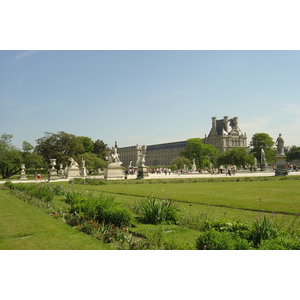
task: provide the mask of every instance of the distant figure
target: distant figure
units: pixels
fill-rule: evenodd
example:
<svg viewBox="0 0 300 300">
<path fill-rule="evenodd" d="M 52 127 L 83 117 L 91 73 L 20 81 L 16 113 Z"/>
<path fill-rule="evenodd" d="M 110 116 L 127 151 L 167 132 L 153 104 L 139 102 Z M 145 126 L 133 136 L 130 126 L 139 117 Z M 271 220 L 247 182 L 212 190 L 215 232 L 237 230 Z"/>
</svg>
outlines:
<svg viewBox="0 0 300 300">
<path fill-rule="evenodd" d="M 276 141 L 277 151 L 277 155 L 285 155 L 284 152 L 284 141 L 282 137 L 281 138 L 281 134 L 280 132 L 279 136 Z"/>
<path fill-rule="evenodd" d="M 36 179 L 37 181 L 41 180 L 41 175 L 38 171 L 36 174 Z"/>
</svg>

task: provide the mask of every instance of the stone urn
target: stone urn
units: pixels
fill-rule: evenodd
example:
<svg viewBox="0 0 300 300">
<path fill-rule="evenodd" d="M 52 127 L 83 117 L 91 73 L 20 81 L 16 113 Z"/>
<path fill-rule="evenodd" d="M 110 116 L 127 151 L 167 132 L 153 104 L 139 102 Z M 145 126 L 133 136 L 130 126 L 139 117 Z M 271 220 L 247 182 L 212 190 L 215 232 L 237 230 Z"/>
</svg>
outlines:
<svg viewBox="0 0 300 300">
<path fill-rule="evenodd" d="M 56 161 L 56 159 L 50 159 L 50 166 L 53 168 L 51 169 L 55 169 Z"/>
</svg>

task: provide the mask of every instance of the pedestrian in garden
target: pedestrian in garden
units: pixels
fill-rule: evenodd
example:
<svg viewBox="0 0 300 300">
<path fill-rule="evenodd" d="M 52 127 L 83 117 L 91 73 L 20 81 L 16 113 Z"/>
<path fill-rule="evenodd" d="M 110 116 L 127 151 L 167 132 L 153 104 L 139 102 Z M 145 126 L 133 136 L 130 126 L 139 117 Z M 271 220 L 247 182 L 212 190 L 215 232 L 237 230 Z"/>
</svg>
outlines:
<svg viewBox="0 0 300 300">
<path fill-rule="evenodd" d="M 36 172 L 35 175 L 36 181 L 40 181 L 41 179 L 41 174 L 38 172 Z"/>
<path fill-rule="evenodd" d="M 230 164 L 227 168 L 227 170 L 226 177 L 227 175 L 231 176 L 231 173 L 232 169 Z"/>
</svg>

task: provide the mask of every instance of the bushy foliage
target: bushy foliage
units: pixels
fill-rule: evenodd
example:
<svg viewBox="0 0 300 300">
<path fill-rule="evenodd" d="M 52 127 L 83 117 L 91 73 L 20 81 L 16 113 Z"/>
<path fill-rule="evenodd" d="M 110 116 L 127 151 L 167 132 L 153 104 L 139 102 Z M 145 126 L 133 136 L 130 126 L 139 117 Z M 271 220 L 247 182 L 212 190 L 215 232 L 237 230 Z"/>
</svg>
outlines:
<svg viewBox="0 0 300 300">
<path fill-rule="evenodd" d="M 231 232 L 221 232 L 217 231 L 214 229 L 208 229 L 200 234 L 196 241 L 196 249 L 201 250 L 245 250 L 249 249 L 249 245 L 248 241 L 237 236 L 236 236 Z"/>
<path fill-rule="evenodd" d="M 5 184 L 8 188 L 22 191 L 27 194 L 38 199 L 42 199 L 44 201 L 49 202 L 53 199 L 54 195 L 62 195 L 64 192 L 62 186 L 46 184 L 38 185 L 34 184 L 30 184 L 16 183 L 6 182 Z"/>
<path fill-rule="evenodd" d="M 275 238 L 278 236 L 278 232 L 277 227 L 273 226 L 273 222 L 271 218 L 269 220 L 264 216 L 259 218 L 258 218 L 254 221 L 250 234 L 250 240 L 253 241 L 254 245 L 256 246 L 260 244 L 263 240 L 266 240 L 271 238 Z"/>
<path fill-rule="evenodd" d="M 79 216 L 78 223 L 82 219 L 95 220 L 100 223 L 111 224 L 118 226 L 126 226 L 130 225 L 131 215 L 130 211 L 124 208 L 120 208 L 117 204 L 112 197 L 106 197 L 102 195 L 97 197 L 89 194 L 85 195 L 75 191 L 68 191 L 65 196 L 65 202 L 70 205 L 69 213 L 75 215 Z"/>
<path fill-rule="evenodd" d="M 262 241 L 258 249 L 261 250 L 300 250 L 300 242 L 299 238 L 297 239 L 295 239 L 289 236 L 279 236 L 279 237 L 272 239 L 267 239 Z"/>
<path fill-rule="evenodd" d="M 141 208 L 142 216 L 144 222 L 152 224 L 159 224 L 164 223 L 169 224 L 174 223 L 176 224 L 179 218 L 178 209 L 179 208 L 173 204 L 175 203 L 171 200 L 166 200 L 158 199 L 152 198 L 154 199 L 146 199 L 142 201 L 140 208 Z"/>
<path fill-rule="evenodd" d="M 106 185 L 107 183 L 107 181 L 95 178 L 91 179 L 93 178 L 83 178 L 85 179 L 79 178 L 75 178 L 71 180 L 73 181 L 72 182 L 76 184 L 80 184 L 97 185 Z"/>
<path fill-rule="evenodd" d="M 203 231 L 204 230 L 196 241 L 196 245 L 197 249 L 220 250 L 248 249 L 271 250 L 300 250 L 300 240 L 297 234 L 292 235 L 291 230 L 282 228 L 275 223 L 275 219 L 272 217 L 267 219 L 265 215 L 263 216 L 259 216 L 251 225 L 230 221 L 204 221 Z"/>
<path fill-rule="evenodd" d="M 237 236 L 248 239 L 250 234 L 250 230 L 249 225 L 233 221 L 208 221 L 208 220 L 204 222 L 204 230 L 208 230 L 213 229 L 220 232 L 230 232 Z"/>
</svg>

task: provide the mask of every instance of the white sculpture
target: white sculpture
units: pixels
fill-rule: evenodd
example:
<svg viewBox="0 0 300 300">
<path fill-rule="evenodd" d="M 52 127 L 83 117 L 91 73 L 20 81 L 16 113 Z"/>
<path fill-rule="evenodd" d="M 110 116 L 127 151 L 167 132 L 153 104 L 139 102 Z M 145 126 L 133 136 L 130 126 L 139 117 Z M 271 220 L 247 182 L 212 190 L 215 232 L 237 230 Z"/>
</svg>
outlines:
<svg viewBox="0 0 300 300">
<path fill-rule="evenodd" d="M 70 157 L 69 161 L 71 162 L 69 166 L 69 169 L 74 168 L 78 168 L 79 166 L 77 162 L 71 157 Z"/>
<path fill-rule="evenodd" d="M 110 154 L 106 159 L 109 163 L 106 169 L 105 170 L 104 179 L 107 180 L 111 180 L 124 179 L 124 175 L 123 174 L 121 165 L 122 163 L 119 158 L 119 156 L 117 152 L 117 147 L 112 147 L 110 151 Z"/>
<path fill-rule="evenodd" d="M 284 155 L 282 156 L 286 155 L 284 153 L 284 141 L 281 135 L 281 134 L 280 132 L 279 136 L 276 141 L 277 151 L 277 155 Z"/>
<path fill-rule="evenodd" d="M 107 158 L 105 159 L 109 161 L 109 164 L 114 164 L 120 166 L 121 166 L 122 162 L 120 161 L 119 156 L 117 152 L 117 148 L 112 147 L 110 153 L 109 157 L 105 157 Z"/>
</svg>

